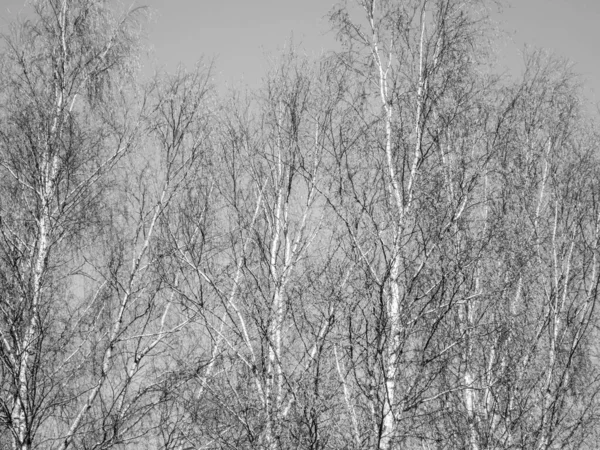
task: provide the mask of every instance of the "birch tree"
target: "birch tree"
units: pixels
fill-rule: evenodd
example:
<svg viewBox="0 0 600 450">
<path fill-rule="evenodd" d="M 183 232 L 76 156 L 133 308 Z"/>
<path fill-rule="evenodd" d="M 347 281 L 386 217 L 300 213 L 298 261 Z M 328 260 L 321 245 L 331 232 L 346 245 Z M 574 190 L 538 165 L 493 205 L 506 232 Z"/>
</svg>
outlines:
<svg viewBox="0 0 600 450">
<path fill-rule="evenodd" d="M 315 427 L 322 423 L 326 408 L 314 392 L 322 382 L 318 368 L 348 273 L 344 271 L 336 255 L 339 244 L 329 236 L 330 219 L 326 215 L 321 191 L 326 188 L 327 174 L 323 171 L 329 128 L 339 98 L 340 80 L 332 67 L 310 63 L 292 53 L 285 56 L 258 94 L 247 98 L 237 94 L 223 111 L 218 139 L 220 151 L 214 171 L 219 174 L 209 190 L 215 195 L 202 214 L 210 224 L 208 229 L 186 236 L 173 234 L 172 245 L 178 256 L 186 281 L 185 294 L 189 307 L 198 311 L 204 331 L 196 335 L 197 350 L 191 359 L 201 364 L 182 389 L 194 395 L 183 394 L 187 417 L 181 425 L 181 441 L 202 445 L 234 445 L 246 448 L 288 448 L 306 440 L 315 439 Z M 206 247 L 201 244 L 205 231 L 212 233 L 214 246 Z M 306 409 L 309 403 L 314 406 L 313 413 L 305 414 Z"/>
<path fill-rule="evenodd" d="M 113 18 L 99 3 L 58 1 L 34 3 L 37 19 L 15 28 L 11 36 L 5 37 L 3 60 L 2 163 L 3 179 L 2 232 L 3 277 L 8 288 L 3 292 L 2 353 L 6 376 L 3 381 L 5 391 L 2 410 L 13 437 L 13 448 L 31 449 L 37 430 L 49 412 L 40 406 L 52 402 L 60 383 L 55 383 L 48 357 L 62 344 L 50 336 L 60 336 L 64 312 L 58 308 L 67 294 L 61 281 L 72 254 L 61 252 L 67 241 L 81 239 L 81 232 L 94 222 L 94 188 L 106 173 L 131 146 L 136 124 L 116 118 L 112 124 L 102 118 L 109 110 L 101 100 L 111 95 L 108 88 L 114 74 L 125 68 L 135 40 L 136 12 Z M 90 122 L 92 114 L 99 118 L 98 122 Z M 106 135 L 110 127 L 114 128 L 114 135 Z"/>
<path fill-rule="evenodd" d="M 138 439 L 151 426 L 142 419 L 156 404 L 158 372 L 144 367 L 144 360 L 158 353 L 164 340 L 184 325 L 173 312 L 172 301 L 159 270 L 160 256 L 155 251 L 155 228 L 200 153 L 202 121 L 198 117 L 206 85 L 200 76 L 191 81 L 198 86 L 181 94 L 176 88 L 146 90 L 134 84 L 134 62 L 143 15 L 140 9 L 113 14 L 104 2 L 59 0 L 34 2 L 35 18 L 15 27 L 12 34 L 4 39 L 0 142 L 1 200 L 0 248 L 2 285 L 0 322 L 2 367 L 1 417 L 14 449 L 47 448 L 104 448 Z M 138 173 L 142 148 L 156 153 L 158 162 L 152 185 L 144 178 L 150 167 Z M 169 123 L 165 104 L 182 106 L 181 122 Z M 157 141 L 142 140 L 143 131 L 157 137 Z"/>
<path fill-rule="evenodd" d="M 539 448 L 579 447 L 584 445 L 589 424 L 597 407 L 597 368 L 590 364 L 593 352 L 585 343 L 596 321 L 592 313 L 596 299 L 597 270 L 595 266 L 597 232 L 595 171 L 599 168 L 595 151 L 597 138 L 590 123 L 584 119 L 576 80 L 566 63 L 536 51 L 527 57 L 525 75 L 507 93 L 509 108 L 505 112 L 493 166 L 485 178 L 487 193 L 483 202 L 486 225 L 491 230 L 489 252 L 482 258 L 480 279 L 489 287 L 478 289 L 477 294 L 487 298 L 485 311 L 478 307 L 481 323 L 489 332 L 479 360 L 475 384 L 478 388 L 473 398 L 475 411 L 472 446 L 482 448 L 492 445 L 501 448 L 520 446 Z M 582 404 L 563 383 L 579 379 L 587 388 Z"/>
<path fill-rule="evenodd" d="M 443 134 L 458 132 L 456 122 L 468 111 L 474 111 L 485 82 L 479 81 L 476 68 L 484 54 L 476 41 L 486 42 L 479 2 L 429 1 L 400 2 L 386 1 L 359 1 L 355 11 L 362 10 L 362 19 L 356 19 L 352 8 L 336 10 L 332 16 L 347 51 L 341 55 L 357 73 L 358 94 L 351 102 L 363 106 L 357 113 L 363 132 L 352 147 L 338 150 L 344 173 L 340 178 L 341 197 L 332 202 L 339 215 L 344 218 L 356 260 L 362 268 L 363 287 L 360 292 L 365 299 L 360 309 L 365 321 L 354 321 L 346 365 L 353 368 L 356 388 L 363 393 L 364 410 L 371 426 L 366 442 L 356 442 L 357 447 L 368 445 L 386 449 L 428 439 L 426 430 L 419 428 L 426 420 L 413 421 L 425 404 L 443 394 L 434 388 L 435 380 L 441 376 L 448 352 L 456 343 L 443 336 L 446 320 L 461 300 L 456 290 L 461 290 L 461 267 L 469 264 L 469 260 L 451 262 L 450 249 L 485 160 L 478 147 L 459 161 L 449 143 L 442 143 Z M 441 114 L 444 108 L 454 108 L 454 116 Z M 469 165 L 461 172 L 459 162 Z M 461 189 L 452 189 L 458 179 Z M 454 385 L 444 389 L 454 390 L 459 387 Z M 357 408 L 348 401 L 348 409 Z M 355 339 L 367 339 L 362 344 Z"/>
</svg>

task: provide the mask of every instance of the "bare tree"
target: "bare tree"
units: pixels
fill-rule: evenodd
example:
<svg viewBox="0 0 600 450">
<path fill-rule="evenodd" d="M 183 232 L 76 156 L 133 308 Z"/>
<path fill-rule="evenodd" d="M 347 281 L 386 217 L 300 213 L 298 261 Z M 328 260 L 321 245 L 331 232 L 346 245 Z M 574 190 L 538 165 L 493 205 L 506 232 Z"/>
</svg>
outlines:
<svg viewBox="0 0 600 450">
<path fill-rule="evenodd" d="M 70 255 L 60 251 L 68 240 L 79 239 L 81 230 L 93 222 L 94 187 L 106 172 L 130 148 L 135 131 L 135 124 L 116 117 L 112 123 L 102 120 L 108 109 L 102 99 L 111 95 L 112 75 L 123 69 L 134 44 L 136 11 L 121 17 L 112 17 L 99 3 L 85 2 L 54 1 L 34 3 L 38 21 L 25 23 L 5 39 L 2 94 L 3 100 L 2 163 L 3 179 L 2 230 L 3 282 L 7 287 L 3 294 L 2 351 L 5 374 L 2 413 L 12 435 L 14 448 L 31 449 L 36 432 L 50 413 L 41 405 L 54 404 L 55 384 L 49 357 L 64 343 L 54 342 L 50 335 L 61 336 L 61 322 L 66 320 L 58 310 L 67 294 L 60 286 Z"/>
<path fill-rule="evenodd" d="M 566 64 L 536 52 L 528 56 L 523 77 L 515 79 L 492 75 L 484 0 L 363 0 L 336 8 L 331 16 L 345 50 L 312 61 L 287 51 L 256 92 L 231 94 L 222 100 L 211 94 L 210 67 L 157 76 L 146 84 L 135 80 L 135 63 L 143 10 L 115 14 L 100 0 L 47 0 L 33 3 L 37 18 L 14 27 L 0 54 L 0 431 L 0 444 L 18 449 L 202 448 L 291 449 L 434 448 L 438 449 L 593 448 L 598 419 L 599 369 L 595 350 L 600 228 L 598 134 L 583 106 L 576 79 Z"/>
<path fill-rule="evenodd" d="M 497 147 L 490 169 L 486 174 L 482 213 L 490 242 L 480 261 L 473 295 L 477 296 L 474 313 L 486 334 L 478 356 L 473 355 L 476 367 L 472 448 L 488 447 L 579 448 L 583 445 L 597 406 L 597 374 L 589 342 L 595 321 L 593 316 L 598 278 L 596 265 L 597 217 L 595 173 L 598 169 L 598 159 L 594 155 L 597 139 L 583 116 L 576 80 L 565 63 L 537 52 L 528 56 L 524 78 L 507 92 L 507 100 L 498 129 Z M 575 393 L 584 386 L 587 393 L 581 398 Z"/>
<path fill-rule="evenodd" d="M 350 102 L 356 111 L 354 130 L 343 130 L 357 137 L 339 144 L 340 194 L 330 202 L 345 222 L 352 252 L 361 269 L 354 317 L 348 317 L 348 330 L 344 365 L 352 375 L 356 401 L 346 401 L 349 412 L 361 408 L 370 428 L 356 433 L 356 448 L 367 445 L 385 449 L 428 441 L 427 419 L 422 417 L 435 413 L 426 405 L 439 397 L 470 384 L 468 372 L 459 383 L 442 387 L 438 383 L 443 377 L 454 347 L 463 337 L 448 333 L 453 314 L 460 306 L 467 281 L 463 273 L 477 257 L 478 249 L 464 253 L 460 230 L 474 200 L 473 192 L 485 168 L 487 147 L 479 142 L 485 134 L 485 118 L 468 131 L 466 124 L 477 114 L 483 112 L 483 91 L 492 84 L 479 75 L 477 68 L 485 54 L 478 41 L 486 42 L 479 2 L 429 1 L 396 2 L 390 1 L 358 1 L 363 17 L 357 20 L 351 7 L 338 9 L 332 15 L 347 51 L 340 56 L 357 74 L 357 90 Z"/>
<path fill-rule="evenodd" d="M 203 317 L 194 357 L 188 359 L 199 362 L 198 370 L 182 388 L 195 394 L 187 400 L 189 426 L 181 433 L 199 445 L 233 445 L 245 448 L 288 448 L 307 439 L 317 439 L 319 399 L 314 392 L 322 382 L 319 364 L 349 272 L 341 267 L 337 243 L 327 230 L 330 225 L 322 192 L 326 187 L 328 176 L 323 172 L 330 123 L 339 99 L 340 82 L 334 68 L 326 64 L 314 66 L 291 52 L 273 73 L 258 96 L 245 101 L 237 95 L 223 112 L 220 125 L 218 166 L 213 167 L 218 176 L 204 192 L 213 196 L 209 203 L 202 199 L 204 221 L 186 235 L 171 233 L 173 247 L 181 263 L 186 285 L 182 290 L 190 307 Z M 204 244 L 206 234 L 212 235 L 210 247 Z M 307 417 L 305 409 L 316 408 Z"/>
<path fill-rule="evenodd" d="M 178 88 L 179 80 L 147 93 L 133 86 L 133 61 L 142 13 L 139 9 L 115 16 L 103 2 L 59 0 L 34 3 L 36 18 L 15 28 L 12 36 L 6 38 L 3 56 L 1 155 L 2 186 L 0 240 L 2 289 L 0 322 L 2 366 L 1 423 L 12 436 L 13 449 L 48 448 L 104 448 L 136 438 L 142 432 L 143 415 L 156 404 L 154 392 L 160 373 L 143 366 L 144 359 L 158 351 L 162 341 L 184 324 L 171 316 L 172 298 L 159 271 L 160 255 L 155 252 L 154 236 L 157 225 L 202 151 L 204 127 L 199 115 L 206 90 L 206 75 L 189 78 L 185 92 Z M 145 149 L 156 153 L 157 167 L 146 166 L 136 176 L 144 130 L 157 138 L 145 141 Z M 119 191 L 119 176 L 129 176 L 129 189 Z M 170 113 L 181 113 L 174 120 Z"/>
</svg>

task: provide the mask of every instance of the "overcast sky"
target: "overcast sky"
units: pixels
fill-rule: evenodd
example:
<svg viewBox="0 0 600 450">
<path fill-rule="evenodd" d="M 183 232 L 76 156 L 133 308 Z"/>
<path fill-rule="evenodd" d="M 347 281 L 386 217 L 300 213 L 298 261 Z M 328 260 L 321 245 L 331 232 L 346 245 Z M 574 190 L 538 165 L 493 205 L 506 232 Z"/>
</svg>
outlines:
<svg viewBox="0 0 600 450">
<path fill-rule="evenodd" d="M 154 48 L 154 60 L 171 71 L 180 62 L 190 67 L 201 57 L 217 57 L 216 74 L 218 83 L 235 83 L 244 82 L 252 86 L 258 83 L 267 65 L 265 55 L 272 54 L 288 42 L 290 37 L 310 54 L 317 55 L 335 45 L 325 16 L 336 1 L 330 0 L 136 0 L 154 9 L 154 19 L 150 27 L 150 41 Z M 495 16 L 512 38 L 512 43 L 505 47 L 506 63 L 514 67 L 518 62 L 524 43 L 547 48 L 572 60 L 578 70 L 584 77 L 600 101 L 600 63 L 596 49 L 600 44 L 600 0 L 510 0 L 502 12 Z M 24 0 L 0 0 L 0 27 L 5 29 L 6 23 L 20 11 L 24 11 Z"/>
</svg>

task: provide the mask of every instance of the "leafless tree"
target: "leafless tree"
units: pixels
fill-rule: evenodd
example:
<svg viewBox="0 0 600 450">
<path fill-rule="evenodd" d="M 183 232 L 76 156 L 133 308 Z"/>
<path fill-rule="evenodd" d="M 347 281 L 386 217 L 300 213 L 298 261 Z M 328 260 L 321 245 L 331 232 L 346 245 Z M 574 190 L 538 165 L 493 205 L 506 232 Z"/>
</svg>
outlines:
<svg viewBox="0 0 600 450">
<path fill-rule="evenodd" d="M 132 65 L 143 11 L 133 10 L 116 16 L 102 2 L 59 0 L 34 2 L 35 18 L 18 26 L 5 41 L 3 57 L 1 155 L 2 186 L 0 240 L 2 289 L 0 322 L 2 366 L 2 425 L 11 434 L 13 448 L 103 448 L 137 438 L 145 412 L 155 404 L 154 391 L 161 373 L 143 366 L 144 359 L 158 351 L 162 342 L 183 324 L 172 318 L 171 297 L 158 270 L 161 255 L 155 252 L 155 228 L 199 156 L 204 140 L 200 115 L 207 77 L 198 75 L 186 84 L 194 86 L 183 93 L 177 88 L 179 80 L 167 86 L 144 90 L 134 85 Z M 154 153 L 156 164 L 143 166 L 141 149 Z M 174 124 L 170 112 L 181 113 Z M 148 132 L 154 139 L 141 139 Z"/>
</svg>

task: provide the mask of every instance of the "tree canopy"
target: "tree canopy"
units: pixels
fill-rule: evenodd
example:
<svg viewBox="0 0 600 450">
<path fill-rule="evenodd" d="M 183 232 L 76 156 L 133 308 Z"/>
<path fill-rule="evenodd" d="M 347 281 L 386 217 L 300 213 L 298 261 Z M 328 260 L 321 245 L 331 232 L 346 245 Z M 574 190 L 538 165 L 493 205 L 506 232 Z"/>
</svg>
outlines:
<svg viewBox="0 0 600 450">
<path fill-rule="evenodd" d="M 329 17 L 343 48 L 312 59 L 292 49 L 282 53 L 257 90 L 217 93 L 210 64 L 142 80 L 138 68 L 146 9 L 121 10 L 105 0 L 34 0 L 34 16 L 13 26 L 0 47 L 0 447 L 18 450 L 47 449 L 286 449 L 595 449 L 600 425 L 597 298 L 600 279 L 600 159 L 598 122 L 569 63 L 539 50 L 527 53 L 523 75 L 512 77 L 494 72 L 494 35 L 486 0 L 362 0 L 336 6 Z"/>
</svg>

